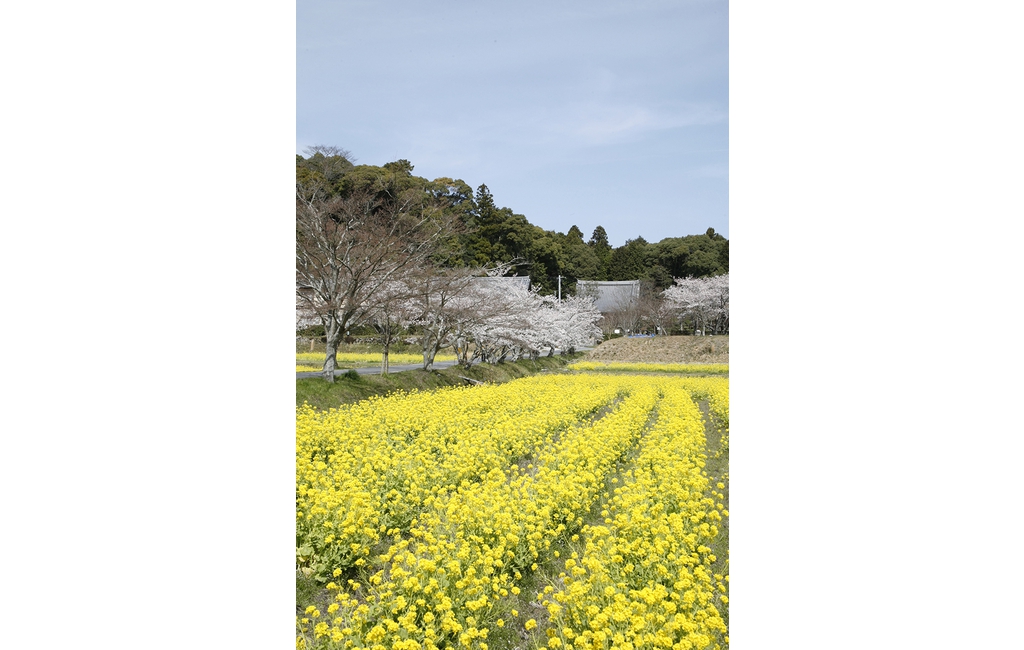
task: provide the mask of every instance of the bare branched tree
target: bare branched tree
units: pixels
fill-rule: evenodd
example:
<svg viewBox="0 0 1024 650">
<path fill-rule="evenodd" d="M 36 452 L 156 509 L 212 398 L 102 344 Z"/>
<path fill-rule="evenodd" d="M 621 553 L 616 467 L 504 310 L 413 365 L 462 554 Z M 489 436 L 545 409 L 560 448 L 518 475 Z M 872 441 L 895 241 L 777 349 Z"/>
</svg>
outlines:
<svg viewBox="0 0 1024 650">
<path fill-rule="evenodd" d="M 374 301 L 375 305 L 368 313 L 368 320 L 377 333 L 377 341 L 382 346 L 381 375 L 389 374 L 389 358 L 391 347 L 414 320 L 418 314 L 414 300 L 417 295 L 414 288 L 414 280 L 415 270 L 412 270 L 413 276 L 408 273 L 403 273 L 401 278 L 392 280 L 382 285 L 378 300 Z"/>
<path fill-rule="evenodd" d="M 354 165 L 356 160 L 349 151 L 336 146 L 320 145 L 313 145 L 303 150 L 307 157 L 305 163 L 306 167 L 320 174 L 321 178 L 328 182 L 334 182 Z"/>
<path fill-rule="evenodd" d="M 361 321 L 391 295 L 383 289 L 409 269 L 427 266 L 435 247 L 458 230 L 455 220 L 443 210 L 440 203 L 422 191 L 410 190 L 400 196 L 381 197 L 367 192 L 355 192 L 348 196 L 332 195 L 322 183 L 297 183 L 296 202 L 296 270 L 297 298 L 302 312 L 319 320 L 325 328 L 327 353 L 323 371 L 324 378 L 333 382 L 338 346 L 350 325 Z"/>
</svg>

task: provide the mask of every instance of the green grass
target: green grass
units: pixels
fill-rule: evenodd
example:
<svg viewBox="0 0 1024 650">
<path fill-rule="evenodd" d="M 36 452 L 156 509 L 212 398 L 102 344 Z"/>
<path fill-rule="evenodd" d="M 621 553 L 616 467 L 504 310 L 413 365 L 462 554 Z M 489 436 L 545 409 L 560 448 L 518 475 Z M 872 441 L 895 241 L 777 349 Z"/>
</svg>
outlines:
<svg viewBox="0 0 1024 650">
<path fill-rule="evenodd" d="M 324 410 L 355 402 L 376 395 L 385 395 L 395 391 L 431 390 L 443 387 L 470 384 L 463 377 L 486 383 L 501 383 L 541 372 L 559 372 L 571 361 L 578 359 L 581 355 L 569 356 L 542 357 L 536 361 L 524 360 L 499 364 L 476 364 L 468 369 L 458 366 L 437 370 L 424 371 L 420 369 L 393 373 L 386 375 L 357 375 L 353 372 L 337 377 L 333 385 L 319 377 L 296 379 L 296 407 L 308 402 L 311 406 Z"/>
</svg>

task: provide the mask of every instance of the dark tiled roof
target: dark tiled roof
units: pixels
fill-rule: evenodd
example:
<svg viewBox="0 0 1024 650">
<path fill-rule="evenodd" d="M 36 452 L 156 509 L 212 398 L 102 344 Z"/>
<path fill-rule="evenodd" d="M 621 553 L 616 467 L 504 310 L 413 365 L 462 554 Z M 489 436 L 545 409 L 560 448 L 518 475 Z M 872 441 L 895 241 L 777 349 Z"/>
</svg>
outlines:
<svg viewBox="0 0 1024 650">
<path fill-rule="evenodd" d="M 590 295 L 596 295 L 596 305 L 600 312 L 610 312 L 623 308 L 639 296 L 640 280 L 624 281 L 589 281 L 579 280 L 577 284 L 576 294 L 581 296 Z"/>
</svg>

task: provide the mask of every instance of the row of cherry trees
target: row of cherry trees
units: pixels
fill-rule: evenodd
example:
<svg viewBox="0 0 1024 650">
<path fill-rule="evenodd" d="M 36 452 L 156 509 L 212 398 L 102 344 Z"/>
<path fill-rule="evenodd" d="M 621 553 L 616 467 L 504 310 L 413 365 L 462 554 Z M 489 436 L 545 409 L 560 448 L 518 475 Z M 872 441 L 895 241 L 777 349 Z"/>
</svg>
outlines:
<svg viewBox="0 0 1024 650">
<path fill-rule="evenodd" d="M 592 344 L 602 336 L 596 323 L 602 316 L 591 301 L 573 297 L 558 301 L 550 296 L 543 296 L 520 284 L 496 281 L 501 270 L 490 270 L 490 277 L 481 277 L 471 270 L 450 269 L 432 276 L 432 290 L 420 292 L 405 304 L 404 310 L 409 316 L 405 324 L 416 327 L 422 334 L 423 368 L 428 369 L 439 351 L 449 347 L 453 349 L 460 364 L 468 367 L 476 361 L 495 363 L 527 356 L 535 358 L 546 349 L 552 355 L 556 349 L 571 351 L 578 347 Z"/>
<path fill-rule="evenodd" d="M 456 269 L 419 266 L 402 273 L 394 273 L 374 291 L 372 302 L 363 315 L 364 321 L 375 328 L 382 348 L 382 372 L 388 372 L 390 347 L 409 331 L 417 331 L 423 353 L 423 369 L 429 369 L 440 351 L 451 347 L 460 363 L 467 367 L 478 361 L 494 363 L 526 357 L 536 358 L 545 350 L 550 356 L 556 349 L 571 352 L 576 348 L 592 344 L 602 336 L 597 323 L 602 316 L 591 300 L 571 296 L 560 301 L 499 277 L 506 269 Z M 323 316 L 318 317 L 316 309 L 299 303 L 297 328 L 322 323 Z"/>
</svg>

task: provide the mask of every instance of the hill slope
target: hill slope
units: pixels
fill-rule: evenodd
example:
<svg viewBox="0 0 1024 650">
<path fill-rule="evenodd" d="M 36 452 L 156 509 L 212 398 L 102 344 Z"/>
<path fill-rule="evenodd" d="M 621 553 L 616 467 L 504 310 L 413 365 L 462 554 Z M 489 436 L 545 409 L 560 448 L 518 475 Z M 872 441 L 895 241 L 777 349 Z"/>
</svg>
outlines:
<svg viewBox="0 0 1024 650">
<path fill-rule="evenodd" d="M 719 336 L 660 336 L 652 338 L 619 338 L 611 339 L 600 344 L 593 350 L 586 353 L 585 359 L 590 361 L 619 362 L 674 363 L 729 363 L 729 335 Z"/>
</svg>

